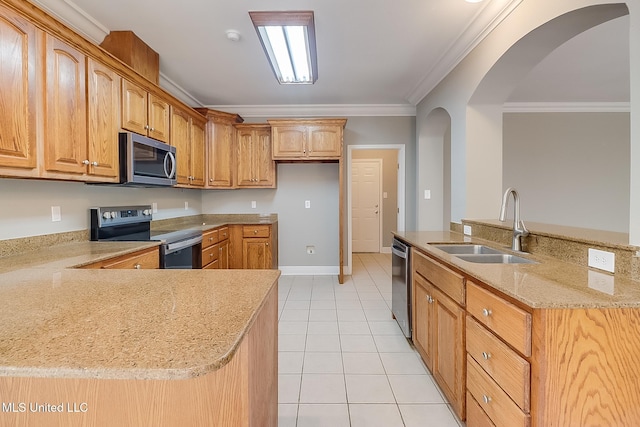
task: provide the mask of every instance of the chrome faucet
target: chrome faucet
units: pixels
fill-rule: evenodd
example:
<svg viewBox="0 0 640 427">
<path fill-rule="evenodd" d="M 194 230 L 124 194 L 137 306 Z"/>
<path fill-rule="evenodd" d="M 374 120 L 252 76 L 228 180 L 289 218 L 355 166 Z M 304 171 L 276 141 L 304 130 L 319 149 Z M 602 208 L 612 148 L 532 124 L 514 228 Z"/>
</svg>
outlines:
<svg viewBox="0 0 640 427">
<path fill-rule="evenodd" d="M 522 246 L 520 238 L 528 235 L 529 233 L 520 217 L 519 195 L 516 189 L 512 187 L 508 187 L 503 196 L 499 219 L 503 223 L 506 219 L 506 212 L 509 196 L 513 193 L 514 203 L 514 215 L 513 236 L 511 249 L 515 251 L 522 251 Z"/>
</svg>

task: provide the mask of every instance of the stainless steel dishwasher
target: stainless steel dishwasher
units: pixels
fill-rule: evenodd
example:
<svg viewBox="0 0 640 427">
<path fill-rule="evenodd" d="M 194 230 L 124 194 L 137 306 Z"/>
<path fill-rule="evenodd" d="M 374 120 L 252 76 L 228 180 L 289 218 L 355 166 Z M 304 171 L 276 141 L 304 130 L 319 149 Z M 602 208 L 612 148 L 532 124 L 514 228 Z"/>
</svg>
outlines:
<svg viewBox="0 0 640 427">
<path fill-rule="evenodd" d="M 392 312 L 401 329 L 407 338 L 411 338 L 411 285 L 410 281 L 411 271 L 411 265 L 410 246 L 401 240 L 394 238 L 392 246 Z"/>
</svg>

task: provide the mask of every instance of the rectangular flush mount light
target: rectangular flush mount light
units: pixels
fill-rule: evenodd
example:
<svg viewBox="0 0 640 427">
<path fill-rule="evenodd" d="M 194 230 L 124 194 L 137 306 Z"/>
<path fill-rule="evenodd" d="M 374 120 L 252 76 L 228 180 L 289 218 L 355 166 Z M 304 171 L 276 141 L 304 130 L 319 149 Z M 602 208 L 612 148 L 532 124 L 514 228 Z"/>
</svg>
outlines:
<svg viewBox="0 0 640 427">
<path fill-rule="evenodd" d="M 292 12 L 249 12 L 255 28 L 276 77 L 280 84 L 313 84 L 317 79 L 317 63 L 314 20 L 313 11 L 296 11 Z"/>
</svg>

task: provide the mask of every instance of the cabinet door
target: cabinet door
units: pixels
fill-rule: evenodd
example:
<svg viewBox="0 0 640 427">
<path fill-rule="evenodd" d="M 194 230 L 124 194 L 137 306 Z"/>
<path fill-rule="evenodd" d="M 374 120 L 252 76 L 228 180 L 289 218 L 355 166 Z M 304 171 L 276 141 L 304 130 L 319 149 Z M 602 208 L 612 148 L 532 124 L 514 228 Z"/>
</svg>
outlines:
<svg viewBox="0 0 640 427">
<path fill-rule="evenodd" d="M 176 153 L 177 167 L 176 172 L 178 184 L 190 185 L 191 181 L 191 160 L 190 137 L 190 117 L 185 111 L 176 108 L 172 108 L 171 121 L 171 145 L 176 146 Z"/>
<path fill-rule="evenodd" d="M 272 128 L 273 144 L 273 159 L 301 158 L 306 157 L 306 152 L 307 126 L 275 126 Z"/>
<path fill-rule="evenodd" d="M 219 264 L 220 262 L 219 268 L 222 269 L 228 269 L 229 267 L 229 240 L 227 240 L 221 243 L 220 242 L 219 257 Z"/>
<path fill-rule="evenodd" d="M 433 309 L 434 305 L 433 292 L 433 286 L 418 274 L 414 272 L 413 277 L 413 301 L 412 305 L 413 309 L 413 341 L 428 369 L 432 371 L 434 353 L 433 348 L 434 344 L 433 339 L 434 322 Z"/>
<path fill-rule="evenodd" d="M 87 170 L 88 159 L 87 148 L 86 81 L 85 56 L 74 48 L 50 35 L 46 35 L 46 82 L 45 89 L 46 97 L 44 117 L 45 121 L 45 170 L 76 174 L 84 174 Z"/>
<path fill-rule="evenodd" d="M 435 344 L 435 352 L 433 361 L 432 374 L 460 418 L 464 420 L 465 408 L 466 370 L 465 372 L 466 358 L 464 340 L 465 318 L 465 311 L 452 300 L 434 288 L 433 293 L 435 301 L 434 314 L 436 329 L 434 336 Z"/>
<path fill-rule="evenodd" d="M 275 179 L 276 167 L 272 157 L 271 133 L 270 128 L 256 129 L 254 136 L 254 166 L 255 170 L 254 175 L 255 180 L 255 185 L 262 187 L 275 187 Z"/>
<path fill-rule="evenodd" d="M 269 244 L 270 239 L 266 238 L 248 238 L 243 240 L 243 269 L 270 269 L 271 263 L 271 256 Z"/>
<path fill-rule="evenodd" d="M 238 129 L 237 134 L 237 186 L 254 186 L 253 167 L 253 154 L 252 131 L 248 129 Z"/>
<path fill-rule="evenodd" d="M 138 86 L 124 79 L 123 78 L 122 83 L 121 106 L 122 104 L 122 128 L 134 132 L 145 135 L 147 134 L 148 125 L 147 112 L 148 107 L 147 102 L 147 92 Z"/>
<path fill-rule="evenodd" d="M 148 136 L 155 139 L 168 143 L 170 142 L 170 136 L 169 132 L 170 128 L 170 107 L 168 103 L 154 94 L 148 94 Z"/>
<path fill-rule="evenodd" d="M 88 115 L 88 158 L 90 162 L 89 174 L 112 179 L 106 181 L 117 181 L 119 173 L 118 156 L 118 139 L 119 119 L 118 115 L 120 83 L 120 77 L 109 68 L 88 57 L 87 67 Z"/>
<path fill-rule="evenodd" d="M 8 9 L 0 6 L 0 47 L 2 45 L 0 65 L 0 136 L 0 167 L 35 169 L 36 165 L 36 71 L 35 67 L 38 57 L 36 50 L 36 38 L 39 32 L 34 25 Z"/>
<path fill-rule="evenodd" d="M 205 146 L 206 122 L 197 120 L 192 118 L 190 136 L 191 134 L 191 177 L 192 175 L 191 184 L 193 186 L 204 187 L 205 183 Z"/>
<path fill-rule="evenodd" d="M 342 154 L 342 128 L 338 126 L 308 126 L 308 134 L 307 155 L 311 158 L 339 158 Z"/>
<path fill-rule="evenodd" d="M 207 167 L 208 177 L 207 187 L 213 187 L 230 188 L 234 185 L 233 176 L 234 170 L 233 165 L 235 161 L 234 155 L 234 147 L 235 129 L 231 124 L 217 123 L 213 122 L 209 124 L 210 130 L 208 144 L 208 163 Z"/>
</svg>

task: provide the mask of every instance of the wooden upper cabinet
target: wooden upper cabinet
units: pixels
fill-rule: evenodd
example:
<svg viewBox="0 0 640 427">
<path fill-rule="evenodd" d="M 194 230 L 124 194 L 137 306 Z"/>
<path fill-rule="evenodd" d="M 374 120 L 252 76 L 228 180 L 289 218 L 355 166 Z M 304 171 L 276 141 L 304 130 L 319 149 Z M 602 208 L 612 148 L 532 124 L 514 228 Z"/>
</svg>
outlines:
<svg viewBox="0 0 640 427">
<path fill-rule="evenodd" d="M 284 120 L 268 120 L 272 127 L 273 147 L 273 160 L 336 160 L 342 158 L 343 136 L 343 130 L 346 123 L 345 119 L 328 119 L 306 120 L 288 119 Z"/>
<path fill-rule="evenodd" d="M 45 41 L 46 74 L 45 93 L 46 98 L 44 115 L 45 123 L 45 170 L 50 171 L 79 174 L 85 174 L 88 164 L 86 123 L 87 118 L 86 97 L 86 56 L 67 44 L 47 34 Z"/>
<path fill-rule="evenodd" d="M 116 182 L 119 177 L 118 150 L 119 109 L 120 77 L 111 69 L 89 57 L 87 63 L 88 122 L 88 158 L 90 162 L 88 169 L 91 175 L 109 178 Z"/>
<path fill-rule="evenodd" d="M 169 127 L 170 117 L 169 104 L 157 95 L 148 92 L 139 86 L 124 79 L 122 81 L 122 128 L 134 132 L 168 143 L 169 141 Z"/>
<path fill-rule="evenodd" d="M 235 177 L 236 173 L 236 130 L 234 126 L 235 123 L 242 123 L 243 119 L 238 115 L 204 108 L 197 108 L 196 110 L 208 119 L 207 125 L 206 142 L 206 188 L 234 188 L 236 183 Z"/>
<path fill-rule="evenodd" d="M 189 186 L 204 187 L 205 181 L 205 144 L 206 120 L 195 113 L 190 113 L 185 110 L 171 107 L 171 144 L 176 147 L 177 167 L 177 180 L 179 185 Z"/>
<path fill-rule="evenodd" d="M 271 155 L 271 130 L 269 125 L 255 124 L 236 124 L 237 134 L 237 187 L 244 187 L 269 188 L 275 188 L 276 184 L 276 167 Z"/>
<path fill-rule="evenodd" d="M 2 59 L 0 65 L 0 172 L 4 175 L 29 176 L 37 173 L 36 144 L 36 63 L 38 58 L 36 38 L 42 33 L 35 26 L 9 9 L 0 6 L 0 46 L 2 46 Z M 14 169 L 5 171 L 4 167 Z"/>
<path fill-rule="evenodd" d="M 206 120 L 193 117 L 191 121 L 191 177 L 192 175 L 191 185 L 201 187 L 205 187 L 206 173 L 205 168 L 206 160 Z"/>
</svg>

